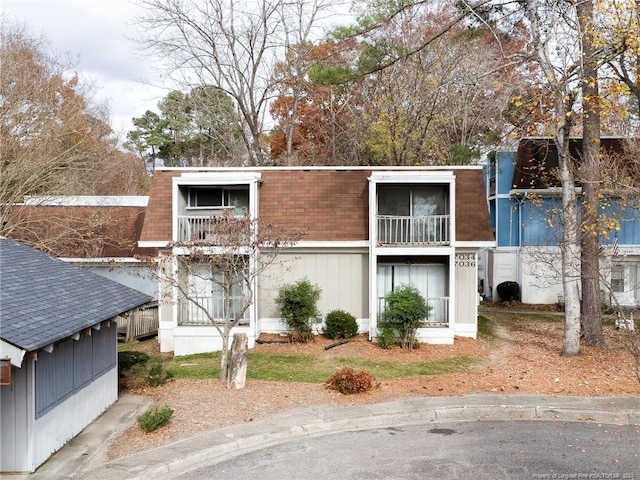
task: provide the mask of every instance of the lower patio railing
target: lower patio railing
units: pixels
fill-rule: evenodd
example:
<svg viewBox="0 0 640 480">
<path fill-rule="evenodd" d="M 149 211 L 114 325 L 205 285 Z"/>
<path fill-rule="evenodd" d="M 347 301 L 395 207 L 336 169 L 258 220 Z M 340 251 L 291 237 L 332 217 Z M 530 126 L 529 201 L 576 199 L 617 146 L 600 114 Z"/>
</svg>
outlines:
<svg viewBox="0 0 640 480">
<path fill-rule="evenodd" d="M 427 297 L 425 300 L 431 308 L 428 318 L 426 318 L 420 323 L 420 328 L 434 328 L 449 327 L 449 297 Z M 382 315 L 386 307 L 386 301 L 384 297 L 378 297 L 378 320 L 382 320 Z"/>
<path fill-rule="evenodd" d="M 237 313 L 241 311 L 244 306 L 246 301 L 246 297 L 242 296 L 231 297 L 230 308 L 230 314 L 226 316 L 224 299 L 220 297 L 193 297 L 180 299 L 178 302 L 178 325 L 208 325 L 225 323 L 225 318 L 234 319 Z M 249 309 L 247 309 L 238 323 L 240 325 L 248 325 L 250 320 L 249 313 Z M 205 313 L 205 309 L 209 314 Z"/>
</svg>

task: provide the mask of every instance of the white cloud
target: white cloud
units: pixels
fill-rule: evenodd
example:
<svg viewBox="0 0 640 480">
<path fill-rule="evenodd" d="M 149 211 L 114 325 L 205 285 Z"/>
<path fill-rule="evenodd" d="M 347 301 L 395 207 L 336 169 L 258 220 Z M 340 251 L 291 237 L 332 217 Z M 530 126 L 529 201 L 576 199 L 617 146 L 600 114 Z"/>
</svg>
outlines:
<svg viewBox="0 0 640 480">
<path fill-rule="evenodd" d="M 3 0 L 2 13 L 11 21 L 26 25 L 29 32 L 35 35 L 42 35 L 49 43 L 52 50 L 61 54 L 67 54 L 77 60 L 75 68 L 81 78 L 94 84 L 97 89 L 96 100 L 100 103 L 107 102 L 113 129 L 122 138 L 132 127 L 131 118 L 141 116 L 147 110 L 157 110 L 157 102 L 166 95 L 167 90 L 161 87 L 153 62 L 144 60 L 136 51 L 136 45 L 131 39 L 136 37 L 135 18 L 139 13 L 138 6 L 127 0 Z"/>
</svg>

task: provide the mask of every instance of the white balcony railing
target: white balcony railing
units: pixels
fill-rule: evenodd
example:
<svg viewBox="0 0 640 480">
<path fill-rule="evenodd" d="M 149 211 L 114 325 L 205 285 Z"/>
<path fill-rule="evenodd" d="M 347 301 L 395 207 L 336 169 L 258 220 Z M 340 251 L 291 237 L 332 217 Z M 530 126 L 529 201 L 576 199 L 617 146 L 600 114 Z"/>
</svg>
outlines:
<svg viewBox="0 0 640 480">
<path fill-rule="evenodd" d="M 225 322 L 225 318 L 234 319 L 244 306 L 247 299 L 245 296 L 237 296 L 230 299 L 230 314 L 227 318 L 225 314 L 225 303 L 223 297 L 192 297 L 188 299 L 180 299 L 178 302 L 178 325 L 212 325 L 214 322 L 220 324 Z M 247 309 L 238 324 L 245 325 L 249 325 L 249 309 Z M 213 323 L 204 310 L 206 310 L 214 320 Z"/>
<path fill-rule="evenodd" d="M 241 217 L 237 217 L 238 221 L 238 226 L 232 227 L 228 225 L 236 217 L 230 216 L 178 216 L 178 236 L 177 241 L 186 242 L 205 241 L 213 243 L 226 244 L 233 241 L 233 244 L 248 243 L 248 223 Z M 243 236 L 239 228 L 247 228 L 247 234 Z"/>
<path fill-rule="evenodd" d="M 428 318 L 424 319 L 421 323 L 420 328 L 442 327 L 448 327 L 449 323 L 449 297 L 427 297 L 425 300 L 431 308 Z M 382 320 L 382 314 L 386 307 L 386 301 L 384 297 L 378 297 L 378 320 Z"/>
<path fill-rule="evenodd" d="M 450 215 L 412 216 L 377 215 L 378 239 L 378 244 L 396 245 L 401 244 L 403 245 L 412 244 L 448 245 L 450 242 L 449 227 Z"/>
</svg>

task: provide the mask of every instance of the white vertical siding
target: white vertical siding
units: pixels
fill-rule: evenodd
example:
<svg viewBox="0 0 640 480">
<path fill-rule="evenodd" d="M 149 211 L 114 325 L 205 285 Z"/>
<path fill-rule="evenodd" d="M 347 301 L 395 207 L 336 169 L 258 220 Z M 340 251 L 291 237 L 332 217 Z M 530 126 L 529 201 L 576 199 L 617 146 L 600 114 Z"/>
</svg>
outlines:
<svg viewBox="0 0 640 480">
<path fill-rule="evenodd" d="M 478 305 L 479 298 L 477 290 L 478 266 L 478 257 L 476 252 L 470 252 L 462 251 L 455 254 L 455 269 L 456 293 L 455 297 L 456 309 L 455 334 L 462 336 L 476 338 L 477 334 L 477 327 Z"/>
<path fill-rule="evenodd" d="M 345 310 L 359 319 L 368 317 L 368 253 L 339 253 L 284 253 L 280 255 L 279 262 L 261 276 L 258 318 L 276 318 L 280 316 L 274 301 L 278 294 L 278 291 L 283 285 L 296 282 L 305 278 L 322 289 L 322 293 L 318 304 L 318 308 L 324 317 L 330 310 L 339 309 Z"/>
<path fill-rule="evenodd" d="M 28 383 L 29 371 L 32 367 L 33 360 L 25 359 L 22 368 L 12 367 L 12 384 L 0 387 L 0 472 L 22 472 L 29 471 L 28 444 L 29 437 L 28 432 L 29 425 L 28 418 L 29 402 L 24 400 L 28 397 Z"/>
<path fill-rule="evenodd" d="M 59 449 L 87 426 L 117 400 L 117 393 L 118 380 L 117 367 L 114 367 L 60 404 L 39 418 L 35 420 L 32 433 L 33 437 L 33 454 L 30 471 L 34 471 L 41 464 L 48 459 L 50 455 Z"/>
</svg>

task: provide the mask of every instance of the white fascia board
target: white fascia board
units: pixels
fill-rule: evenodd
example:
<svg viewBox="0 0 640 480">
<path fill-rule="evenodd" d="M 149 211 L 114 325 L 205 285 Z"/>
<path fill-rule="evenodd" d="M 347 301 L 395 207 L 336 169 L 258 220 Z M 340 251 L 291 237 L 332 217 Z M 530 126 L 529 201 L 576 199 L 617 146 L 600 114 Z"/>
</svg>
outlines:
<svg viewBox="0 0 640 480">
<path fill-rule="evenodd" d="M 370 245 L 369 241 L 364 240 L 360 241 L 299 241 L 286 248 L 293 249 L 297 248 L 306 249 L 338 248 L 350 249 L 348 248 L 363 248 L 368 249 Z"/>
<path fill-rule="evenodd" d="M 71 263 L 103 264 L 107 263 L 111 264 L 112 263 L 120 264 L 131 263 L 141 263 L 140 259 L 133 257 L 99 257 L 81 258 L 59 257 L 60 260 Z"/>
<path fill-rule="evenodd" d="M 180 172 L 183 174 L 192 174 L 199 175 L 215 173 L 223 173 L 227 174 L 235 172 L 292 171 L 376 171 L 384 172 L 397 171 L 411 172 L 434 171 L 442 171 L 443 166 L 275 166 L 255 167 L 241 166 L 239 167 L 157 167 L 156 171 Z M 483 165 L 461 165 L 459 166 L 447 166 L 447 170 L 481 170 Z"/>
<path fill-rule="evenodd" d="M 172 253 L 174 255 L 188 256 L 192 252 L 191 247 L 201 252 L 205 255 L 226 255 L 231 253 L 230 248 L 224 247 L 203 245 L 201 246 L 188 247 L 182 246 L 177 246 L 173 248 Z M 250 255 L 253 250 L 249 247 L 243 247 L 233 248 L 233 255 Z"/>
<path fill-rule="evenodd" d="M 454 172 L 450 170 L 439 170 L 433 171 L 421 170 L 412 172 L 402 171 L 390 171 L 381 172 L 373 171 L 369 179 L 371 182 L 378 183 L 435 183 L 451 182 L 455 180 Z"/>
<path fill-rule="evenodd" d="M 138 241 L 138 247 L 143 248 L 165 248 L 169 246 L 170 241 Z"/>
<path fill-rule="evenodd" d="M 32 206 L 90 206 L 113 207 L 117 206 L 122 207 L 148 207 L 149 196 L 24 196 L 24 202 L 17 205 Z"/>
<path fill-rule="evenodd" d="M 455 253 L 455 249 L 453 247 L 437 246 L 431 247 L 427 246 L 413 247 L 415 246 L 407 247 L 390 247 L 386 246 L 382 247 L 374 246 L 371 250 L 372 255 L 379 256 L 448 256 Z"/>
<path fill-rule="evenodd" d="M 173 183 L 180 185 L 218 185 L 241 184 L 249 184 L 261 181 L 262 177 L 261 172 L 246 172 L 230 171 L 228 172 L 185 172 L 179 177 L 173 177 Z"/>
<path fill-rule="evenodd" d="M 540 189 L 512 189 L 509 191 L 509 195 L 515 197 L 526 197 L 530 195 L 533 196 L 562 196 L 562 187 L 550 187 L 552 188 Z M 577 195 L 582 194 L 582 187 L 575 187 L 574 189 Z"/>
<path fill-rule="evenodd" d="M 0 339 L 0 357 L 9 358 L 12 365 L 16 366 L 17 368 L 21 368 L 23 359 L 27 352 L 27 351 L 19 348 L 15 346 Z"/>
<path fill-rule="evenodd" d="M 458 241 L 454 243 L 454 248 L 491 248 L 496 246 L 496 241 Z"/>
</svg>

